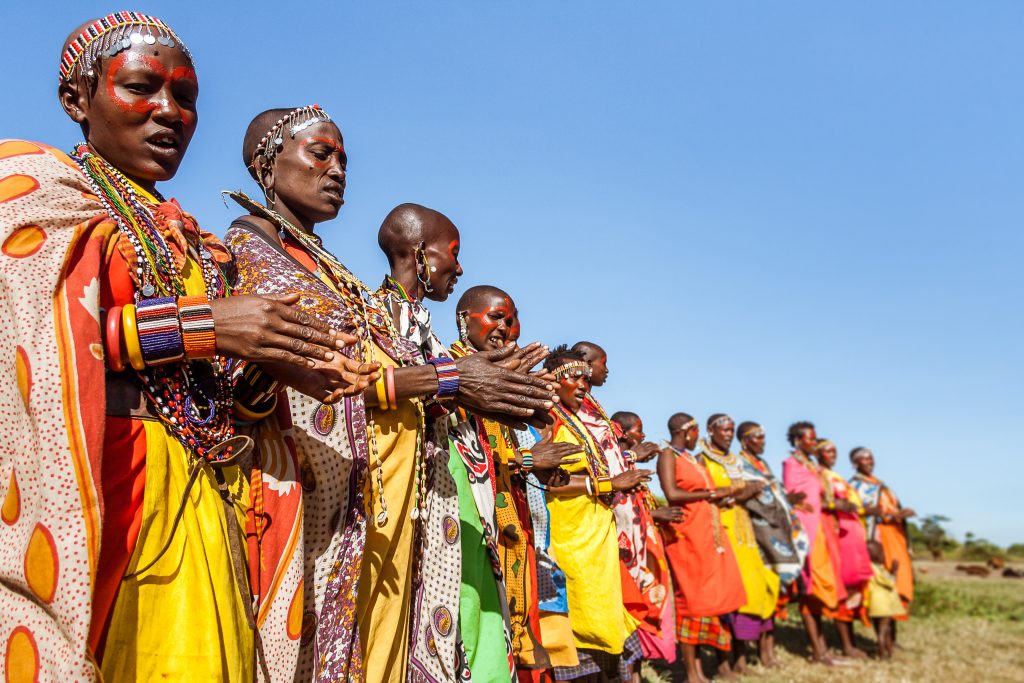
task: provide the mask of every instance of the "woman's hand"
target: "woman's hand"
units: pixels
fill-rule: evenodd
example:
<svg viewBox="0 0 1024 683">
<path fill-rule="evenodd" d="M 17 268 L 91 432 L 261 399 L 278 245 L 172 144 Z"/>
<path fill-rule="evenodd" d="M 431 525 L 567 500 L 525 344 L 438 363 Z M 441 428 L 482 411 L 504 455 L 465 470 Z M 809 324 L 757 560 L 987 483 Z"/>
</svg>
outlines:
<svg viewBox="0 0 1024 683">
<path fill-rule="evenodd" d="M 317 361 L 330 362 L 335 358 L 337 349 L 345 347 L 345 343 L 339 334 L 328 325 L 295 307 L 301 295 L 293 293 L 261 296 L 249 295 L 231 296 L 210 301 L 215 326 L 217 351 L 223 355 L 248 361 L 285 363 L 312 369 Z"/>
<path fill-rule="evenodd" d="M 455 401 L 475 414 L 491 416 L 502 414 L 520 419 L 533 418 L 535 414 L 546 414 L 558 400 L 554 385 L 525 373 L 501 367 L 500 363 L 512 357 L 517 350 L 510 346 L 498 350 L 474 353 L 456 360 L 459 373 L 459 390 Z"/>
<path fill-rule="evenodd" d="M 547 439 L 539 442 L 529 449 L 533 456 L 533 469 L 542 471 L 555 469 L 559 467 L 573 464 L 580 461 L 579 457 L 570 457 L 583 451 L 582 447 L 575 444 L 565 443 L 554 443 Z"/>
<path fill-rule="evenodd" d="M 807 492 L 794 491 L 796 492 L 787 492 L 787 499 L 790 504 L 795 507 L 801 506 L 807 498 Z M 799 509 L 807 509 L 802 507 Z"/>
<path fill-rule="evenodd" d="M 655 442 L 644 442 L 637 445 L 635 448 L 631 449 L 636 456 L 636 461 L 642 463 L 648 462 L 660 453 L 660 447 Z"/>
<path fill-rule="evenodd" d="M 534 342 L 524 347 L 517 347 L 514 342 L 510 342 L 505 346 L 513 348 L 513 353 L 506 359 L 498 363 L 501 367 L 511 370 L 523 372 L 528 372 L 545 358 L 550 355 L 550 350 L 539 342 Z"/>
<path fill-rule="evenodd" d="M 653 521 L 657 524 L 662 524 L 682 522 L 684 519 L 684 512 L 683 508 L 674 506 L 663 506 L 652 510 L 651 514 Z"/>
<path fill-rule="evenodd" d="M 333 361 L 325 362 L 318 361 L 312 369 L 301 368 L 285 363 L 262 363 L 261 368 L 280 382 L 324 403 L 335 403 L 343 398 L 360 394 L 380 377 L 380 363 L 363 363 L 337 352 Z"/>
<path fill-rule="evenodd" d="M 611 479 L 613 491 L 627 493 L 631 493 L 650 480 L 651 476 L 651 471 L 647 470 L 630 470 L 620 473 Z"/>
<path fill-rule="evenodd" d="M 835 506 L 836 510 L 843 512 L 850 513 L 858 513 L 858 508 L 854 504 L 847 500 L 841 499 L 837 499 L 835 502 Z"/>
</svg>

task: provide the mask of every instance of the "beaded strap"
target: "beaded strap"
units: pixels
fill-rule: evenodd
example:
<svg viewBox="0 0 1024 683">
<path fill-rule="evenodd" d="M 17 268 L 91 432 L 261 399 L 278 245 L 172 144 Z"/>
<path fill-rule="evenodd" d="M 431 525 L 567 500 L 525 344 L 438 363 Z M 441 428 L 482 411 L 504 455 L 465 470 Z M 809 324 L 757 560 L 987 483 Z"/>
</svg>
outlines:
<svg viewBox="0 0 1024 683">
<path fill-rule="evenodd" d="M 459 388 L 459 373 L 456 364 L 452 359 L 444 356 L 429 359 L 427 362 L 434 366 L 437 373 L 438 383 L 438 389 L 434 399 L 441 399 L 452 398 L 457 395 Z"/>
<path fill-rule="evenodd" d="M 213 315 L 209 300 L 206 296 L 187 296 L 179 298 L 177 304 L 182 334 L 185 355 L 190 359 L 203 358 L 213 358 L 216 354 L 216 340 Z"/>
</svg>

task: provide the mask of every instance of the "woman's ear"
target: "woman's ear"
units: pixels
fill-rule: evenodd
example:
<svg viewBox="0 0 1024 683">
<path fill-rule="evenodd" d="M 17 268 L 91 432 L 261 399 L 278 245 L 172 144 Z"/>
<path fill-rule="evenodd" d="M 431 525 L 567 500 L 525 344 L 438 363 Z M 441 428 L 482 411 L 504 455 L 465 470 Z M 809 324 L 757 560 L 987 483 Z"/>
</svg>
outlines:
<svg viewBox="0 0 1024 683">
<path fill-rule="evenodd" d="M 89 106 L 89 99 L 86 92 L 86 84 L 84 78 L 73 78 L 69 81 L 61 81 L 58 90 L 58 96 L 62 107 L 71 119 L 82 126 L 86 123 Z"/>
</svg>

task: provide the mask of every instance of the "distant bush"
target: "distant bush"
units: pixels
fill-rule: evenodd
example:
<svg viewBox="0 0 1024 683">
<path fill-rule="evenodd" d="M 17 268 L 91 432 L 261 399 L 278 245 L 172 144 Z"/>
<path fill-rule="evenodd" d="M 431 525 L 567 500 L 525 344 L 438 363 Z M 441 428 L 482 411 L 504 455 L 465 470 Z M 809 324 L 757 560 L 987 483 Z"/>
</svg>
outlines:
<svg viewBox="0 0 1024 683">
<path fill-rule="evenodd" d="M 969 616 L 1016 621 L 1024 621 L 1024 594 L 1016 582 L 1009 580 L 973 580 L 963 579 L 951 580 L 929 579 L 916 582 L 911 610 L 912 618 L 944 615 Z"/>
<path fill-rule="evenodd" d="M 1024 543 L 1014 543 L 1006 548 L 1006 554 L 1011 557 L 1019 559 L 1024 557 Z"/>
<path fill-rule="evenodd" d="M 1008 553 L 997 545 L 983 538 L 976 538 L 971 532 L 967 532 L 965 541 L 956 554 L 958 559 L 968 561 L 972 561 L 987 562 L 990 558 L 994 557 L 1006 559 Z"/>
</svg>

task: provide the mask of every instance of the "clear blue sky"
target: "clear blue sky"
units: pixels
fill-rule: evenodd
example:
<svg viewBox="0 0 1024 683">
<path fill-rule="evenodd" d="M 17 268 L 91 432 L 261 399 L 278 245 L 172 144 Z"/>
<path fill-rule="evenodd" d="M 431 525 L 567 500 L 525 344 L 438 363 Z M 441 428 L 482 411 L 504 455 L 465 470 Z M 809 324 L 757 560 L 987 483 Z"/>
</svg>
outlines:
<svg viewBox="0 0 1024 683">
<path fill-rule="evenodd" d="M 970 531 L 1001 543 L 1024 542 L 1017 449 L 1024 430 L 1021 255 L 1024 206 L 1024 4 L 1005 2 L 644 2 L 337 2 L 145 2 L 126 8 L 89 1 L 9 3 L 0 30 L 3 60 L 0 136 L 39 139 L 68 149 L 78 135 L 55 101 L 59 48 L 68 30 L 91 16 L 128 8 L 156 13 L 176 27 L 195 55 L 201 88 L 199 129 L 179 176 L 164 188 L 219 235 L 238 211 L 222 206 L 219 189 L 253 188 L 240 162 L 241 135 L 252 115 L 268 107 L 320 103 L 340 122 L 350 157 L 348 202 L 339 220 L 323 228 L 329 245 L 363 278 L 376 284 L 386 266 L 374 239 L 382 216 L 397 202 L 418 201 L 447 213 L 463 230 L 464 285 L 490 283 L 509 289 L 522 311 L 524 336 L 553 344 L 591 338 L 609 350 L 612 376 L 598 396 L 610 408 L 640 412 L 651 436 L 663 437 L 666 417 L 680 409 L 701 417 L 721 410 L 766 424 L 773 466 L 785 456 L 784 428 L 796 418 L 810 418 L 840 446 L 841 472 L 850 473 L 845 453 L 858 444 L 874 448 L 880 473 L 918 513 L 946 513 L 958 535 Z M 438 329 L 453 338 L 452 304 L 435 308 Z"/>
</svg>

